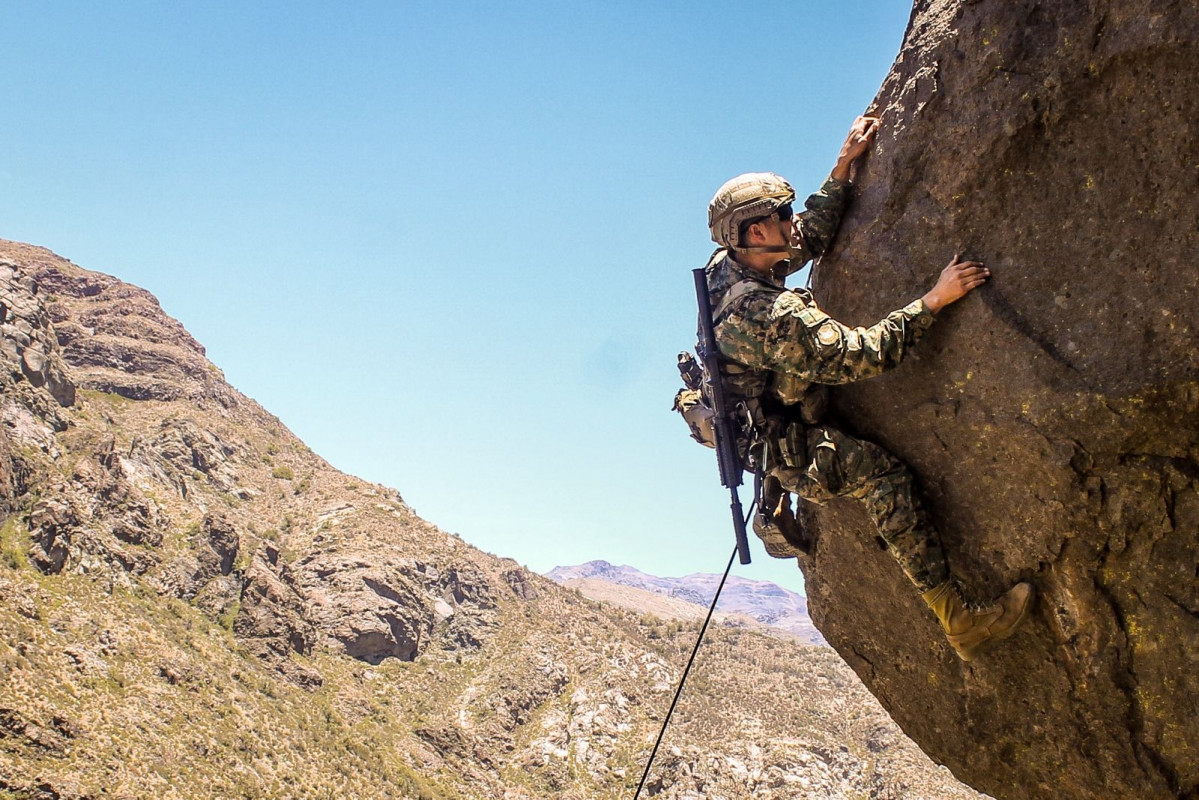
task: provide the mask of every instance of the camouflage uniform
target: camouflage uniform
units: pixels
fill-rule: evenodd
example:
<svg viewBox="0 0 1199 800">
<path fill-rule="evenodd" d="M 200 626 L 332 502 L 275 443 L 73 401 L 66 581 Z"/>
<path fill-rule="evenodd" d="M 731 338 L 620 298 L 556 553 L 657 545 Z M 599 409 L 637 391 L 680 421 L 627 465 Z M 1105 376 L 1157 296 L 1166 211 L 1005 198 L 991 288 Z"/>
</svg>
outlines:
<svg viewBox="0 0 1199 800">
<path fill-rule="evenodd" d="M 806 262 L 796 258 L 782 263 L 773 280 L 735 262 L 723 248 L 715 253 L 706 269 L 725 386 L 734 400 L 745 400 L 763 433 L 755 443 L 743 443 L 766 474 L 776 477 L 785 488 L 816 504 L 836 495 L 863 500 L 885 542 L 912 582 L 924 593 L 950 578 L 941 542 L 915 490 L 913 476 L 904 464 L 880 446 L 855 438 L 821 421 L 826 386 L 870 378 L 898 365 L 934 319 L 919 299 L 868 328 L 848 328 L 821 311 L 808 290 L 786 290 L 781 280 Z M 818 257 L 831 244 L 846 204 L 847 187 L 830 179 L 799 214 L 803 258 Z"/>
</svg>

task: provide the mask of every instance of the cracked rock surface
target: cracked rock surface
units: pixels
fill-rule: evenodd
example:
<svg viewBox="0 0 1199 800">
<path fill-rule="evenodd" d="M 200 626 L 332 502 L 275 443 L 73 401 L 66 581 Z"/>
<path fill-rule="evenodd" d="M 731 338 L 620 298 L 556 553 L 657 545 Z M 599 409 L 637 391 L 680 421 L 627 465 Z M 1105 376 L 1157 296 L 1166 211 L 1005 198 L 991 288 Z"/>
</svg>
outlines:
<svg viewBox="0 0 1199 800">
<path fill-rule="evenodd" d="M 1025 628 L 1001 647 L 967 666 L 954 658 L 930 613 L 877 542 L 866 516 L 851 502 L 831 504 L 813 516 L 821 538 L 813 557 L 802 559 L 813 620 L 910 736 L 962 780 L 996 797 L 1191 797 L 1199 790 L 1199 582 L 1199 353 L 1195 346 L 1199 277 L 1192 263 L 1199 248 L 1199 175 L 1194 111 L 1199 94 L 1199 7 L 1168 1 L 929 0 L 917 2 L 902 49 L 875 102 L 882 130 L 857 183 L 858 196 L 833 251 L 815 268 L 813 288 L 824 309 L 847 324 L 870 324 L 927 290 L 954 253 L 986 262 L 994 274 L 989 284 L 945 311 L 908 363 L 885 377 L 839 390 L 834 407 L 850 429 L 891 449 L 916 470 L 942 532 L 952 567 L 981 598 L 993 596 L 1020 579 L 1034 581 L 1038 603 Z"/>
</svg>

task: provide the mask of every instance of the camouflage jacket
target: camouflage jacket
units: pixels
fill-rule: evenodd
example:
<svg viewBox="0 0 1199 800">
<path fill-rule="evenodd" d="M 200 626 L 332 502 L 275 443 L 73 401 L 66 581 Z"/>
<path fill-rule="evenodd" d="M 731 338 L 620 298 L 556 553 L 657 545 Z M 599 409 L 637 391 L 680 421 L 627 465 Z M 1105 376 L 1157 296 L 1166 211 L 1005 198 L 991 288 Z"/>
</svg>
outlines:
<svg viewBox="0 0 1199 800">
<path fill-rule="evenodd" d="M 820 310 L 809 291 L 785 289 L 781 279 L 806 264 L 796 259 L 772 279 L 736 263 L 724 249 L 716 251 L 706 268 L 707 283 L 713 308 L 716 340 L 722 356 L 725 385 L 731 393 L 748 398 L 768 397 L 787 406 L 804 402 L 818 385 L 839 384 L 873 377 L 899 364 L 909 349 L 932 323 L 933 317 L 919 299 L 868 328 L 853 328 L 839 323 Z M 846 187 L 831 180 L 805 203 L 808 210 L 800 215 L 801 234 L 808 258 L 819 257 L 831 243 L 845 207 Z M 805 412 L 805 422 L 818 421 Z"/>
</svg>

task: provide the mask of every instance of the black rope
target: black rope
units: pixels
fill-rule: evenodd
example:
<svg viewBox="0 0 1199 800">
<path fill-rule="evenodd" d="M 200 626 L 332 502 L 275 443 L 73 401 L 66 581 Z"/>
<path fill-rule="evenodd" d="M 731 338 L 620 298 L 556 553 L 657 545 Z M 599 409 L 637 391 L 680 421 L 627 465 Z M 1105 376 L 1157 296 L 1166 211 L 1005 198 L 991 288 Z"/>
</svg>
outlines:
<svg viewBox="0 0 1199 800">
<path fill-rule="evenodd" d="M 648 777 L 652 764 L 662 740 L 667 726 L 678 702 L 684 685 L 712 617 L 722 590 L 738 552 L 737 546 L 730 557 L 700 632 L 683 673 L 668 712 L 665 718 L 633 799 L 638 800 Z M 751 504 L 749 513 L 752 517 L 754 504 Z"/>
</svg>

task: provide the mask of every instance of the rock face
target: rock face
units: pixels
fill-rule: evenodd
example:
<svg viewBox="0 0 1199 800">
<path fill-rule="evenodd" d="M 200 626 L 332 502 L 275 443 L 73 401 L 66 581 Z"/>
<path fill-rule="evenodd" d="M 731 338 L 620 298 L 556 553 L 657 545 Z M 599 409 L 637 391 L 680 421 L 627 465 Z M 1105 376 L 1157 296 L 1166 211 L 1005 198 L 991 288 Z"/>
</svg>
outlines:
<svg viewBox="0 0 1199 800">
<path fill-rule="evenodd" d="M 55 332 L 49 317 L 37 296 L 40 287 L 37 282 L 22 274 L 17 264 L 9 260 L 0 260 L 0 326 L 4 326 L 4 334 L 0 339 L 0 354 L 8 365 L 13 378 L 27 381 L 34 387 L 45 387 L 62 406 L 71 406 L 75 399 L 75 387 L 66 376 Z"/>
<path fill-rule="evenodd" d="M 858 181 L 859 195 L 833 251 L 814 271 L 814 292 L 827 311 L 848 324 L 869 324 L 927 290 L 955 252 L 986 262 L 994 273 L 989 284 L 945 312 L 911 360 L 892 374 L 839 391 L 834 405 L 848 427 L 891 448 L 919 474 L 956 570 L 979 595 L 993 595 L 1021 578 L 1033 581 L 1040 593 L 1033 619 L 1002 649 L 965 666 L 948 650 L 933 619 L 876 540 L 865 515 L 851 502 L 831 504 L 815 514 L 821 540 L 813 557 L 802 559 L 813 619 L 910 736 L 966 783 L 997 797 L 1191 797 L 1199 794 L 1199 536 L 1199 351 L 1194 344 L 1199 313 L 1199 177 L 1195 112 L 1199 102 L 1199 6 L 1171 0 L 981 0 L 918 1 L 900 54 L 876 101 L 882 131 Z"/>
</svg>

